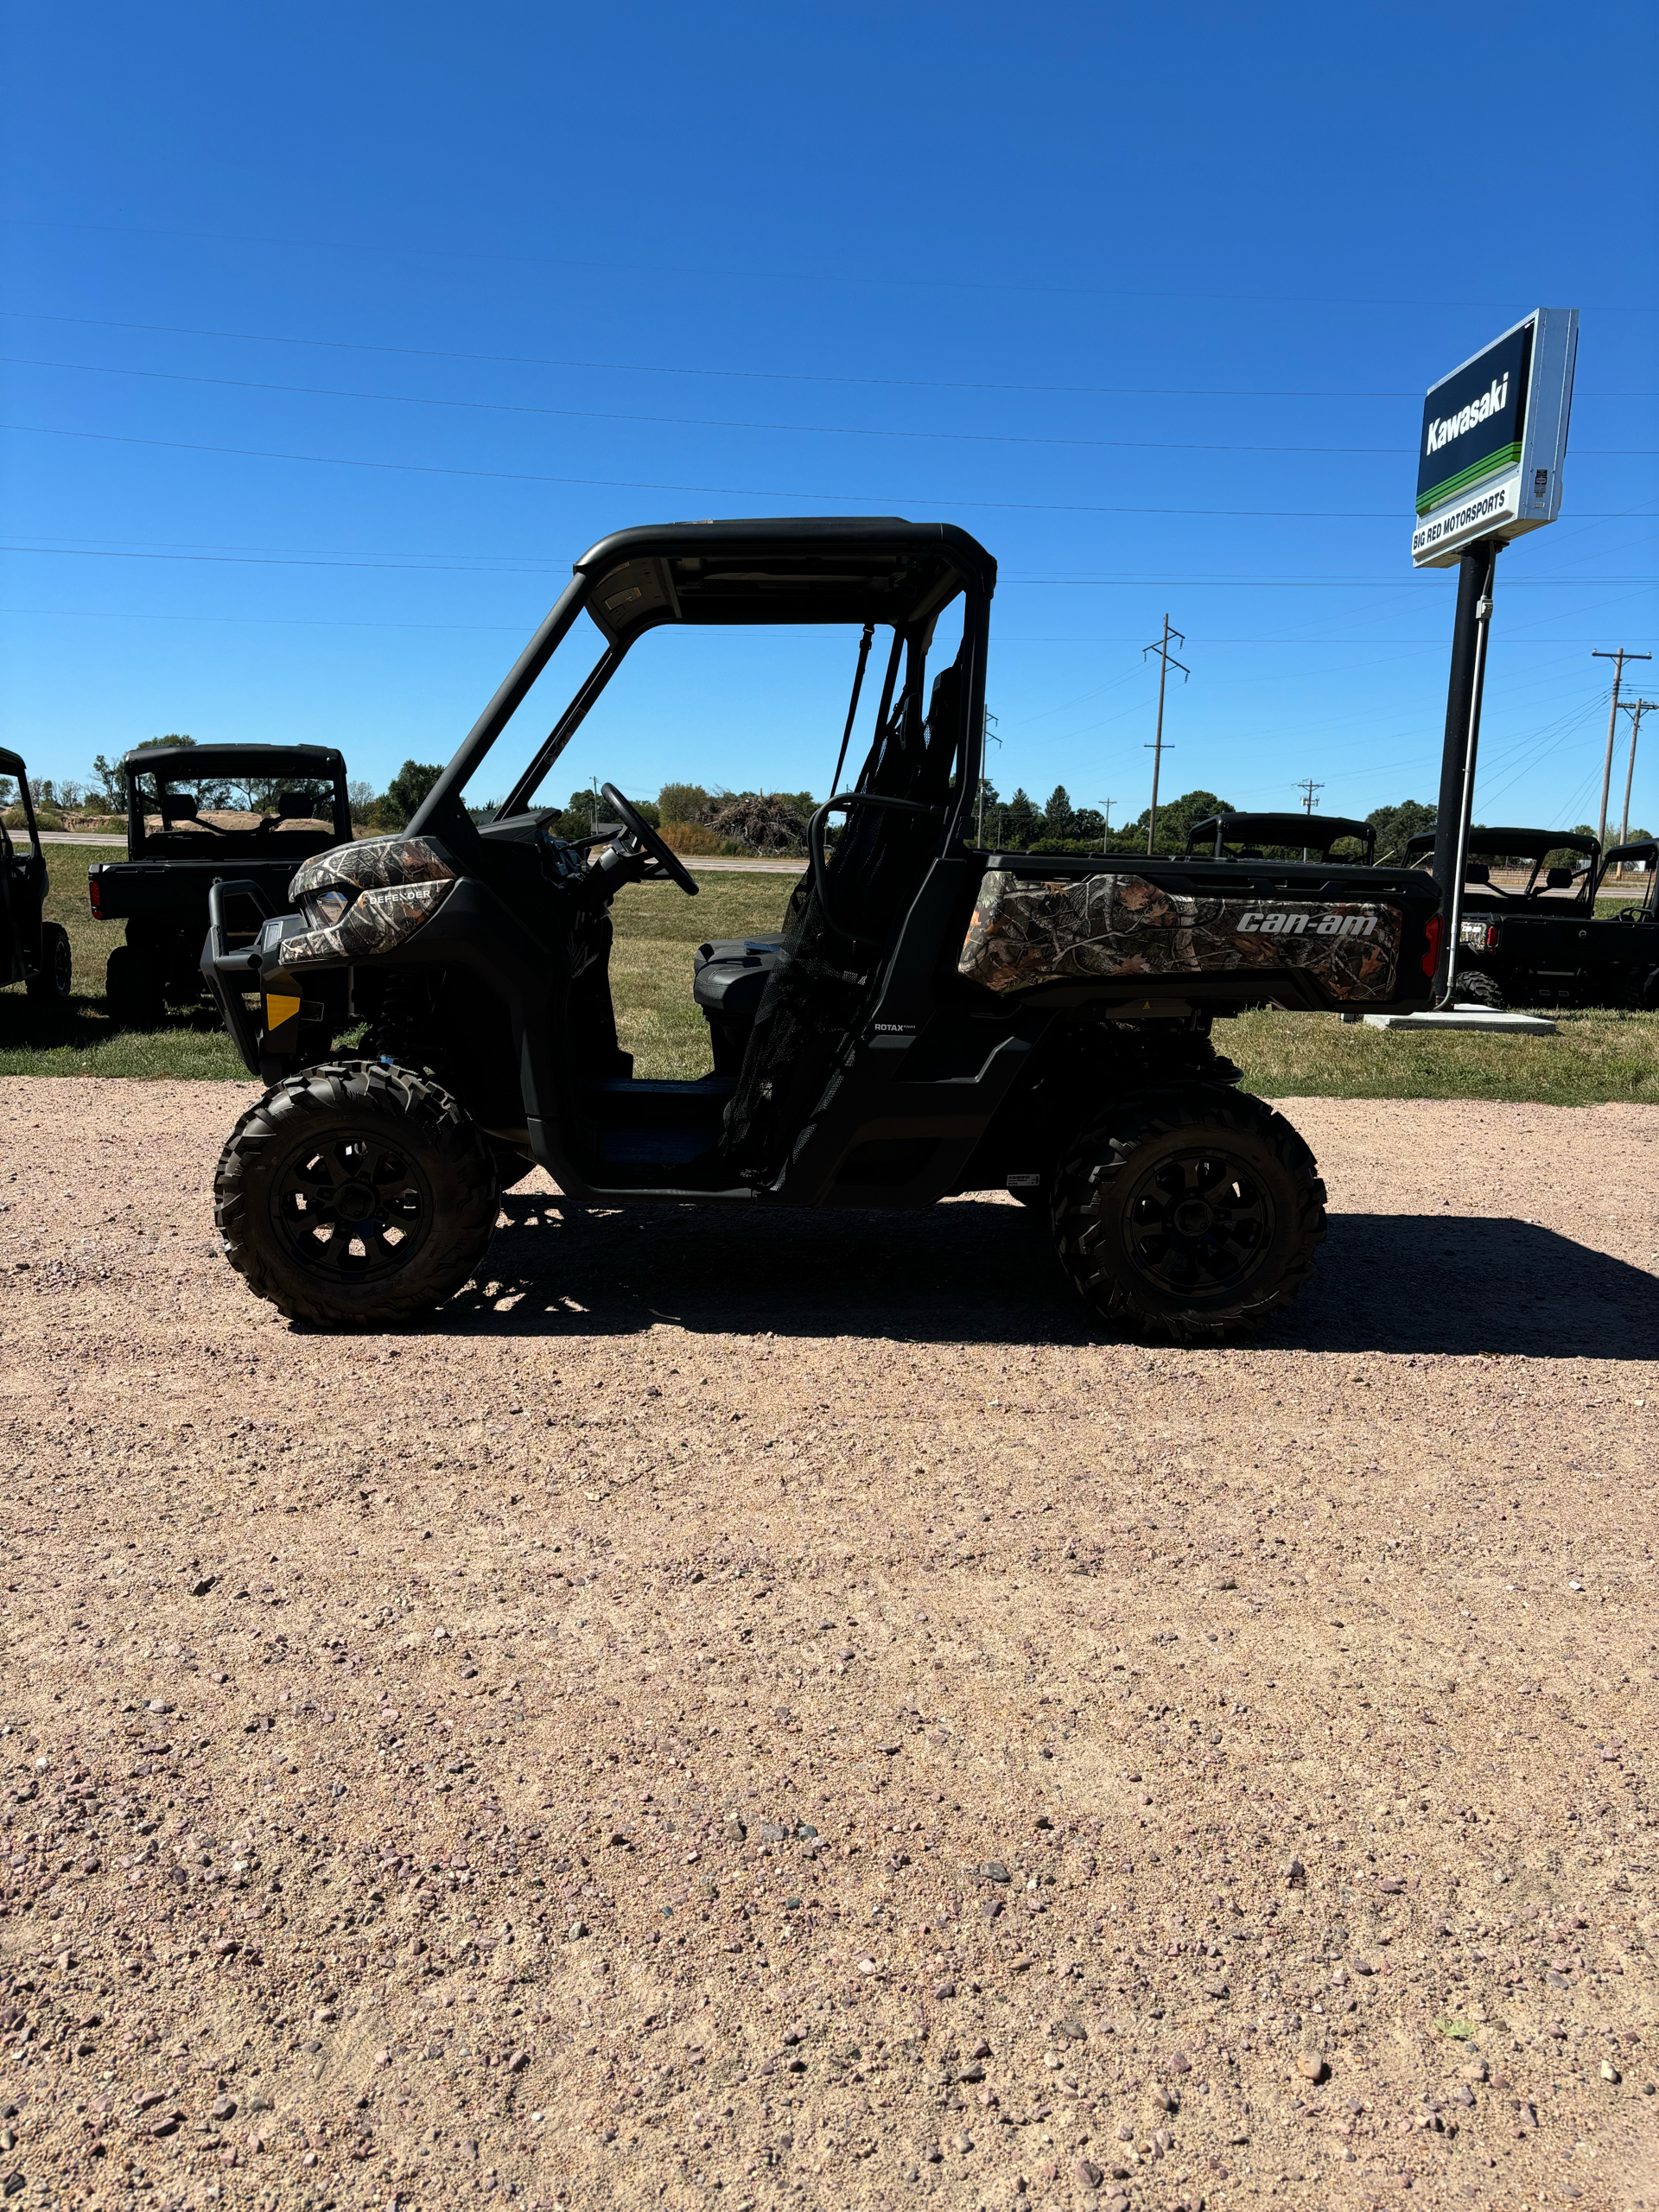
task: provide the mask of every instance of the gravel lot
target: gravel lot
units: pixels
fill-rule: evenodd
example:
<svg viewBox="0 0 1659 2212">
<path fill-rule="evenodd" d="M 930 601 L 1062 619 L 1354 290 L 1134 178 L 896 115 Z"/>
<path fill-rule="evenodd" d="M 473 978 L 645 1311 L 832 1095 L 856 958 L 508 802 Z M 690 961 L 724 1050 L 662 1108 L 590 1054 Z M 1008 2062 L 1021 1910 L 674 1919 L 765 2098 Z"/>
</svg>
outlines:
<svg viewBox="0 0 1659 2212">
<path fill-rule="evenodd" d="M 915 1217 L 565 1211 L 541 1178 L 510 1195 L 489 1277 L 423 1330 L 360 1338 L 299 1332 L 252 1300 L 216 1254 L 207 1192 L 234 1085 L 14 1079 L 0 1086 L 6 1593 L 0 1624 L 0 2181 L 16 2206 L 442 2207 L 486 2195 L 540 2207 L 1256 2206 L 1659 2204 L 1659 1843 L 1653 1567 L 1659 1329 L 1659 1109 L 1295 1101 L 1335 1211 L 1317 1284 L 1273 1340 L 1205 1352 L 1094 1339 L 1023 1208 L 970 1199 Z"/>
</svg>

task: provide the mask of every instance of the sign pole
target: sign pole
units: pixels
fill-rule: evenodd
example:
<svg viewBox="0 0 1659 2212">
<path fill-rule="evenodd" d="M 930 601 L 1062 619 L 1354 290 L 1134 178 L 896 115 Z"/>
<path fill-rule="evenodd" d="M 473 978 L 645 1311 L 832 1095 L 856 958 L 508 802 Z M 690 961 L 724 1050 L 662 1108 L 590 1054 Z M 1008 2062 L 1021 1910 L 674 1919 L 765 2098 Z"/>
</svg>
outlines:
<svg viewBox="0 0 1659 2212">
<path fill-rule="evenodd" d="M 1445 918 L 1435 981 L 1436 1007 L 1452 1003 L 1459 945 L 1467 841 L 1471 815 L 1484 681 L 1496 563 L 1502 542 L 1495 538 L 1478 543 L 1461 554 L 1446 713 L 1433 873 L 1441 891 L 1441 912 Z"/>
</svg>

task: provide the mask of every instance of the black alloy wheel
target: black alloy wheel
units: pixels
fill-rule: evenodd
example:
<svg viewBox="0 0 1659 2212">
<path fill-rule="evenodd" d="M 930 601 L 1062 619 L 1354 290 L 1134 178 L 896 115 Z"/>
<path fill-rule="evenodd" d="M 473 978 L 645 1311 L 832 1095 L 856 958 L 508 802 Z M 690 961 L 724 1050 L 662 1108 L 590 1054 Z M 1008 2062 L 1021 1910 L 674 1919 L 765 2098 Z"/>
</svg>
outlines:
<svg viewBox="0 0 1659 2212">
<path fill-rule="evenodd" d="M 1246 1281 L 1273 1236 L 1275 1212 L 1265 1180 L 1227 1151 L 1218 1148 L 1181 1153 L 1153 1163 L 1132 1185 L 1121 1210 L 1122 1232 L 1129 1264 L 1157 1290 L 1179 1297 L 1219 1295 Z"/>
<path fill-rule="evenodd" d="M 433 1204 L 431 1188 L 407 1153 L 375 1136 L 341 1133 L 289 1155 L 273 1184 L 270 1202 L 276 1232 L 298 1264 L 333 1286 L 372 1282 L 395 1274 L 414 1261 L 432 1228 Z"/>
<path fill-rule="evenodd" d="M 1289 1122 L 1259 1099 L 1217 1085 L 1191 1082 L 1139 1094 L 1080 1131 L 1052 1182 L 1051 1217 L 1059 1258 L 1080 1294 L 1111 1323 L 1136 1329 L 1158 1328 L 1181 1341 L 1211 1341 L 1257 1325 L 1288 1304 L 1312 1271 L 1317 1247 L 1325 1236 L 1325 1193 L 1311 1151 Z"/>
</svg>

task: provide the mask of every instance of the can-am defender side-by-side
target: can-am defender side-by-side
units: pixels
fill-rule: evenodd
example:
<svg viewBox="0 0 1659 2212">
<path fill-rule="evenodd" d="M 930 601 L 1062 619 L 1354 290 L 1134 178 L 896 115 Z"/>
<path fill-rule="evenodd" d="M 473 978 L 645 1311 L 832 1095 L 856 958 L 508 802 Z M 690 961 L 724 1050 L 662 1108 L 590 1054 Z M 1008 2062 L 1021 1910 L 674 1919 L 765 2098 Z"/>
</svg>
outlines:
<svg viewBox="0 0 1659 2212">
<path fill-rule="evenodd" d="M 202 962 L 245 1060 L 270 1088 L 231 1135 L 218 1170 L 216 1217 L 231 1263 L 283 1313 L 323 1323 L 396 1321 L 432 1306 L 474 1273 L 493 1233 L 500 1185 L 539 1161 L 573 1202 L 915 1209 L 960 1192 L 1006 1189 L 1048 1211 L 1061 1259 L 1081 1293 L 1110 1319 L 1205 1338 L 1272 1314 L 1308 1276 L 1324 1229 L 1324 1191 L 1307 1147 L 1213 1049 L 1211 1023 L 1248 1007 L 1417 1008 L 1428 1001 L 1438 931 L 1436 888 L 1415 873 L 1315 863 L 988 854 L 969 848 L 982 758 L 993 558 L 954 526 L 839 518 L 673 524 L 624 531 L 595 545 L 404 835 L 341 847 L 305 865 L 291 886 L 298 912 L 266 920 L 251 952 L 226 943 L 221 887 Z M 885 632 L 885 672 L 862 772 L 817 812 L 781 938 L 705 945 L 688 983 L 710 1020 L 714 1067 L 699 1081 L 639 1081 L 618 1045 L 608 975 L 613 897 L 642 878 L 698 886 L 617 789 L 604 789 L 614 824 L 581 843 L 559 840 L 537 792 L 625 657 L 670 626 L 837 625 L 859 639 L 849 736 L 874 632 Z M 467 811 L 487 755 L 560 642 L 584 613 L 599 631 L 597 659 L 486 825 Z M 327 1059 L 324 990 L 341 979 L 368 1031 L 356 1058 Z M 929 656 L 946 611 L 962 641 L 941 667 Z"/>
<path fill-rule="evenodd" d="M 141 747 L 118 763 L 126 799 L 128 852 L 125 860 L 92 864 L 88 871 L 88 900 L 96 919 L 124 922 L 124 942 L 111 951 L 106 968 L 106 1002 L 111 1020 L 122 1027 L 145 1030 L 159 1027 L 170 1006 L 188 1007 L 201 1002 L 200 947 L 207 924 L 207 892 L 215 877 L 235 877 L 257 885 L 266 913 L 288 906 L 288 885 L 303 861 L 353 838 L 345 761 L 339 750 L 315 745 L 226 744 Z M 235 915 L 250 938 L 259 916 L 251 907 Z"/>
<path fill-rule="evenodd" d="M 0 819 L 0 984 L 24 983 L 29 999 L 50 1003 L 67 1001 L 72 988 L 72 954 L 69 938 L 62 926 L 43 918 L 49 882 L 24 761 L 17 753 L 0 748 L 0 774 L 16 780 L 23 822 L 17 835 Z"/>
<path fill-rule="evenodd" d="M 1454 989 L 1459 997 L 1497 1009 L 1515 1006 L 1599 1007 L 1659 1010 L 1659 918 L 1650 872 L 1644 898 L 1631 900 L 1617 916 L 1599 915 L 1597 900 L 1615 866 L 1651 867 L 1647 842 L 1603 853 L 1594 835 L 1540 829 L 1476 827 L 1468 832 Z M 1406 857 L 1426 868 L 1433 859 L 1433 831 L 1408 839 Z M 1506 886 L 1493 880 L 1493 870 L 1503 867 L 1521 874 L 1523 880 Z M 1547 865 L 1555 852 L 1571 855 L 1567 864 Z"/>
</svg>

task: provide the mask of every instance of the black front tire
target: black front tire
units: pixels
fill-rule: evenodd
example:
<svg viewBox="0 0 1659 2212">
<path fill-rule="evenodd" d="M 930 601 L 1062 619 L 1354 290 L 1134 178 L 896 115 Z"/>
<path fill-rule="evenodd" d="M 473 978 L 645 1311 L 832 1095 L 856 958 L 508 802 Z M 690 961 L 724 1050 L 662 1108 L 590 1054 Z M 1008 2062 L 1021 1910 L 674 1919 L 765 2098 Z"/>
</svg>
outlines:
<svg viewBox="0 0 1659 2212">
<path fill-rule="evenodd" d="M 41 926 L 41 958 L 40 972 L 27 982 L 27 996 L 36 1002 L 61 1003 L 69 998 L 73 978 L 73 958 L 69 938 L 61 925 L 48 922 Z"/>
<path fill-rule="evenodd" d="M 315 1065 L 275 1085 L 236 1124 L 214 1177 L 215 1217 L 227 1258 L 255 1291 L 290 1318 L 327 1325 L 388 1325 L 429 1311 L 457 1291 L 476 1271 L 491 1243 L 499 1210 L 499 1181 L 489 1141 L 447 1091 L 429 1077 L 407 1069 L 355 1060 Z"/>
<path fill-rule="evenodd" d="M 160 964 L 149 947 L 127 944 L 114 949 L 106 965 L 105 1001 L 109 1019 L 117 1028 L 146 1033 L 161 1027 L 166 1018 L 166 1006 Z"/>
<path fill-rule="evenodd" d="M 1069 1150 L 1053 1183 L 1051 1218 L 1060 1260 L 1083 1298 L 1118 1327 L 1163 1331 L 1179 1342 L 1216 1341 L 1256 1327 L 1287 1306 L 1310 1274 L 1325 1232 L 1325 1193 L 1311 1150 L 1289 1122 L 1259 1099 L 1208 1084 L 1187 1084 L 1145 1092 L 1084 1129 Z"/>
</svg>

